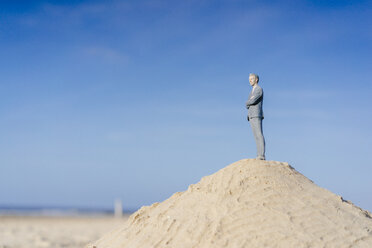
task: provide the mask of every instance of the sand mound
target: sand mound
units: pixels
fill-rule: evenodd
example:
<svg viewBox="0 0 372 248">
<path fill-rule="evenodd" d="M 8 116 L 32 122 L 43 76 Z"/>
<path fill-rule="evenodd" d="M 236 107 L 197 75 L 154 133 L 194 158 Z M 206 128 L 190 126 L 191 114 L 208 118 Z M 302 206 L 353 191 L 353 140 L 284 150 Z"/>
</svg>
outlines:
<svg viewBox="0 0 372 248">
<path fill-rule="evenodd" d="M 303 247 L 372 247 L 372 218 L 370 213 L 359 208 L 329 191 L 318 186 L 287 164 L 273 161 L 259 161 L 251 159 L 244 159 L 228 166 L 214 174 L 203 178 L 199 183 L 192 185 L 184 192 L 179 192 L 163 202 L 143 207 L 132 215 L 124 226 L 108 234 L 88 247 L 107 248 L 182 248 L 227 247 L 231 248 L 240 247 L 254 248 L 273 247 L 298 248 Z"/>
</svg>

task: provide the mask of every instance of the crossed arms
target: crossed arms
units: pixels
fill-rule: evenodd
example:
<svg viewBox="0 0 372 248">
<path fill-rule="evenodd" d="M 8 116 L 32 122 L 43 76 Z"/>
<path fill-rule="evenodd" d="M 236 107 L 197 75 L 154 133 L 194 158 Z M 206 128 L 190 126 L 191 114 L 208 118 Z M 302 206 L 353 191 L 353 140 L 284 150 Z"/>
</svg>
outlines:
<svg viewBox="0 0 372 248">
<path fill-rule="evenodd" d="M 252 95 L 248 100 L 246 103 L 246 107 L 247 109 L 252 105 L 253 105 L 257 104 L 262 96 L 263 93 L 261 88 L 259 88 L 255 90 Z"/>
</svg>

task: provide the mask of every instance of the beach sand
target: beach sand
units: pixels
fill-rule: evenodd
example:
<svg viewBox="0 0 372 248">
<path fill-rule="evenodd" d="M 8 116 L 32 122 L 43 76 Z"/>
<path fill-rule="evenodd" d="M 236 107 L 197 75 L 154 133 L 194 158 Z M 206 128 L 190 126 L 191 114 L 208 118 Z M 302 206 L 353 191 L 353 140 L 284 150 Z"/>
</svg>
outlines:
<svg viewBox="0 0 372 248">
<path fill-rule="evenodd" d="M 127 221 L 127 217 L 117 219 L 111 216 L 93 216 L 75 217 L 61 216 L 57 217 L 37 216 L 0 216 L 0 248 L 79 248 L 84 247 L 87 243 L 100 237 L 105 233 L 120 226 Z"/>
<path fill-rule="evenodd" d="M 192 185 L 184 192 L 178 192 L 163 202 L 144 207 L 133 214 L 123 226 L 107 234 L 87 247 L 92 248 L 219 248 L 227 247 L 232 248 L 280 248 L 318 248 L 325 247 L 344 248 L 348 247 L 357 248 L 372 248 L 372 217 L 370 212 L 361 209 L 338 195 L 318 186 L 286 163 L 271 161 L 262 161 L 251 159 L 243 159 L 224 168 L 212 175 L 204 177 L 196 184 Z"/>
</svg>

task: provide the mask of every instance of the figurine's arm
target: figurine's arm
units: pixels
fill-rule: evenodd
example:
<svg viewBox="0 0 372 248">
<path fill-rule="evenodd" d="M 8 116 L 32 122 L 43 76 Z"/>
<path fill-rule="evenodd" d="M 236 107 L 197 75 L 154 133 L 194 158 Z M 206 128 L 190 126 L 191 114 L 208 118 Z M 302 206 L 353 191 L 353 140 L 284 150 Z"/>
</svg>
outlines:
<svg viewBox="0 0 372 248">
<path fill-rule="evenodd" d="M 254 94 L 250 97 L 246 103 L 246 107 L 249 108 L 249 106 L 257 104 L 257 103 L 262 96 L 263 93 L 261 88 L 257 89 L 259 90 L 256 90 L 255 94 Z"/>
</svg>

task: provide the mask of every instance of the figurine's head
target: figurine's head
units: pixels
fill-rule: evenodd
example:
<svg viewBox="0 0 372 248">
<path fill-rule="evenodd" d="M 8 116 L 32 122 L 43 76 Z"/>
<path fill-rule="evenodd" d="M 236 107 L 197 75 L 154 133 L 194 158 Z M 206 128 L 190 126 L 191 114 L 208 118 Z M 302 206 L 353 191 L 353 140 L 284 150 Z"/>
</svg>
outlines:
<svg viewBox="0 0 372 248">
<path fill-rule="evenodd" d="M 259 81 L 259 76 L 253 73 L 250 73 L 249 76 L 249 81 L 251 86 L 252 86 L 256 85 Z"/>
</svg>

